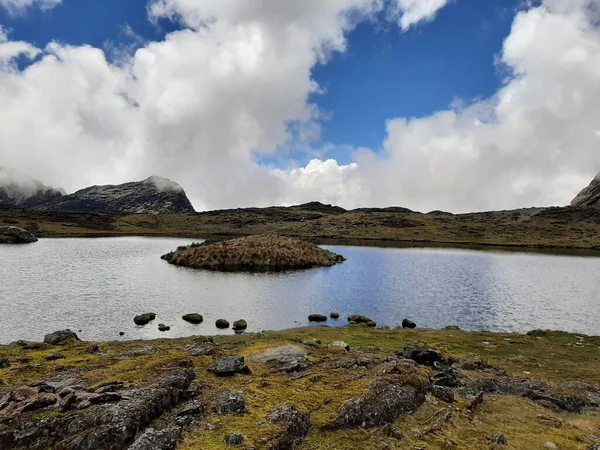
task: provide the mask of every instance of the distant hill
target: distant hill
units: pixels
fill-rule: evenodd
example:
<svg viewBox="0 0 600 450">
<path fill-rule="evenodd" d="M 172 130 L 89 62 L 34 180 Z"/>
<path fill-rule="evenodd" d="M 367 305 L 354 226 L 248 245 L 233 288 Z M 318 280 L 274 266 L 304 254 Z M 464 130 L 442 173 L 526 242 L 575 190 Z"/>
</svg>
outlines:
<svg viewBox="0 0 600 450">
<path fill-rule="evenodd" d="M 0 205 L 5 206 L 12 206 L 26 208 L 35 208 L 52 202 L 62 197 L 65 193 L 64 189 L 49 187 L 37 180 L 27 178 L 22 176 L 16 172 L 2 167 L 0 167 Z"/>
<path fill-rule="evenodd" d="M 47 204 L 40 207 L 40 209 L 45 209 L 65 211 L 114 211 L 130 213 L 170 214 L 179 213 L 191 213 L 195 211 L 184 190 L 180 185 L 168 179 L 154 176 L 139 182 L 130 182 L 118 185 L 92 186 L 78 191 L 72 194 L 63 196 Z"/>
<path fill-rule="evenodd" d="M 600 172 L 592 181 L 589 186 L 584 189 L 575 197 L 571 203 L 572 206 L 577 207 L 591 207 L 595 208 L 600 209 Z"/>
</svg>

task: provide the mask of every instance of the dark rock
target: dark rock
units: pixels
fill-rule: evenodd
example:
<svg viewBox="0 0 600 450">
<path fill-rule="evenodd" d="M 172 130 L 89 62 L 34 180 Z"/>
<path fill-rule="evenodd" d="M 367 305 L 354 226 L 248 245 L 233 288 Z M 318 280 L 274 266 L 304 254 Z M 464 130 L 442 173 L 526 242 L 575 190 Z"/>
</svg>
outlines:
<svg viewBox="0 0 600 450">
<path fill-rule="evenodd" d="M 208 369 L 209 372 L 213 373 L 218 376 L 231 376 L 237 374 L 235 373 L 249 374 L 250 370 L 245 363 L 244 356 L 234 355 L 232 356 L 225 356 L 220 358 L 211 365 Z"/>
<path fill-rule="evenodd" d="M 399 355 L 412 360 L 421 365 L 433 366 L 437 362 L 445 364 L 448 362 L 446 358 L 439 353 L 439 352 L 428 347 L 424 344 L 418 343 L 412 343 L 403 349 L 403 350 Z"/>
<path fill-rule="evenodd" d="M 48 334 L 44 337 L 44 343 L 52 345 L 59 345 L 67 343 L 70 341 L 81 341 L 77 335 L 77 334 L 68 329 L 64 330 L 58 331 Z"/>
<path fill-rule="evenodd" d="M 526 336 L 539 337 L 544 337 L 548 336 L 551 331 L 549 330 L 535 329 L 525 333 L 528 335 Z"/>
<path fill-rule="evenodd" d="M 171 327 L 164 324 L 159 324 L 158 326 L 158 330 L 162 332 L 170 331 Z"/>
<path fill-rule="evenodd" d="M 139 182 L 131 182 L 118 185 L 93 186 L 81 190 L 69 195 L 62 196 L 40 207 L 41 208 L 62 211 L 117 211 L 129 213 L 170 214 L 191 213 L 196 212 L 181 186 L 165 178 L 154 176 Z"/>
<path fill-rule="evenodd" d="M 28 231 L 21 228 L 16 227 L 12 226 L 0 226 L 0 244 L 20 244 L 33 243 L 39 241 L 33 234 Z"/>
<path fill-rule="evenodd" d="M 237 446 L 243 444 L 244 440 L 244 436 L 242 434 L 236 433 L 232 433 L 234 434 L 227 434 L 224 438 L 224 443 L 228 446 Z"/>
<path fill-rule="evenodd" d="M 571 203 L 571 206 L 576 207 L 590 207 L 600 209 L 600 172 L 592 181 L 589 186 L 584 189 L 575 197 Z"/>
<path fill-rule="evenodd" d="M 48 361 L 55 361 L 60 359 L 64 359 L 66 357 L 62 354 L 58 353 L 52 353 L 48 355 L 47 355 L 45 359 Z"/>
<path fill-rule="evenodd" d="M 262 353 L 252 357 L 252 361 L 264 363 L 274 370 L 290 372 L 302 370 L 308 366 L 307 352 L 303 349 L 296 346 L 279 346 L 281 347 L 271 348 Z"/>
<path fill-rule="evenodd" d="M 242 391 L 233 391 L 225 390 L 216 395 L 216 412 L 219 414 L 244 414 L 247 412 L 244 395 Z"/>
<path fill-rule="evenodd" d="M 137 325 L 145 325 L 152 321 L 156 318 L 156 314 L 154 313 L 145 313 L 134 317 L 134 323 Z"/>
<path fill-rule="evenodd" d="M 457 370 L 450 366 L 446 366 L 439 362 L 435 362 L 434 365 L 435 369 L 437 369 L 434 375 L 432 380 L 432 384 L 437 386 L 454 387 L 458 386 L 459 382 L 460 374 Z"/>
<path fill-rule="evenodd" d="M 53 201 L 63 196 L 65 193 L 64 189 L 49 187 L 37 180 L 26 177 L 22 174 L 17 173 L 10 169 L 0 167 L 0 206 L 10 206 L 22 208 L 35 208 Z"/>
<path fill-rule="evenodd" d="M 105 383 L 98 386 L 94 389 L 94 393 L 103 394 L 101 393 L 115 392 L 123 388 L 125 383 L 121 382 L 108 382 L 110 383 Z"/>
<path fill-rule="evenodd" d="M 126 334 L 123 332 L 119 332 L 119 336 L 123 336 Z"/>
<path fill-rule="evenodd" d="M 215 354 L 217 347 L 215 343 L 210 340 L 206 340 L 204 341 L 196 342 L 187 347 L 186 351 L 188 355 L 193 356 L 204 356 L 211 355 Z"/>
<path fill-rule="evenodd" d="M 203 316 L 199 314 L 193 313 L 191 314 L 187 314 L 183 316 L 182 317 L 183 320 L 190 323 L 195 324 L 199 324 L 203 322 Z"/>
<path fill-rule="evenodd" d="M 365 316 L 361 315 L 350 315 L 347 320 L 351 323 L 355 324 L 359 324 L 363 323 L 370 327 L 376 327 L 376 322 L 369 318 Z"/>
<path fill-rule="evenodd" d="M 333 422 L 334 428 L 352 428 L 363 427 L 367 428 L 392 423 L 401 415 L 410 413 L 417 409 L 425 400 L 425 391 L 411 386 L 404 386 L 399 381 L 391 379 L 374 380 L 362 396 L 344 403 L 341 407 L 337 416 Z"/>
<path fill-rule="evenodd" d="M 406 318 L 402 320 L 402 328 L 405 328 L 412 329 L 416 328 L 416 324 L 412 321 Z"/>
<path fill-rule="evenodd" d="M 219 319 L 217 320 L 216 320 L 215 324 L 218 329 L 225 329 L 229 328 L 230 324 L 227 320 L 223 319 Z"/>
<path fill-rule="evenodd" d="M 446 326 L 445 329 L 448 330 L 460 331 L 462 329 L 458 326 L 454 325 L 448 325 L 450 326 Z"/>
<path fill-rule="evenodd" d="M 199 417 L 203 416 L 204 412 L 204 406 L 201 402 L 194 400 L 187 402 L 184 406 L 177 414 L 178 417 L 191 416 L 195 417 Z"/>
<path fill-rule="evenodd" d="M 454 403 L 455 399 L 453 390 L 450 387 L 434 385 L 431 388 L 431 392 L 433 396 L 442 401 L 448 403 Z"/>
<path fill-rule="evenodd" d="M 176 450 L 182 438 L 182 429 L 178 427 L 173 427 L 160 430 L 156 430 L 153 428 L 149 428 L 136 439 L 133 445 L 130 446 L 128 450 Z"/>
<path fill-rule="evenodd" d="M 8 424 L 0 424 L 0 448 L 20 450 L 44 450 L 48 449 L 75 450 L 121 450 L 127 448 L 134 440 L 138 432 L 181 401 L 186 390 L 195 376 L 193 370 L 186 368 L 175 368 L 164 372 L 155 383 L 148 387 L 128 391 L 127 397 L 118 402 L 92 405 L 82 410 L 75 410 L 39 421 L 26 416 L 18 417 Z"/>
<path fill-rule="evenodd" d="M 330 314 L 330 318 L 335 320 L 339 319 L 340 315 L 340 313 L 338 312 L 331 312 Z"/>
<path fill-rule="evenodd" d="M 233 325 L 232 329 L 235 331 L 242 331 L 247 329 L 247 323 L 246 321 L 242 319 L 243 320 L 238 320 L 233 323 Z"/>
<path fill-rule="evenodd" d="M 293 405 L 286 403 L 279 408 L 269 416 L 269 420 L 283 426 L 283 432 L 274 438 L 273 442 L 269 448 L 272 450 L 292 450 L 298 447 L 308 434 L 311 427 L 311 422 L 309 416 L 302 413 Z"/>
<path fill-rule="evenodd" d="M 327 316 L 320 314 L 312 314 L 308 316 L 309 323 L 310 322 L 324 322 L 328 321 Z"/>
</svg>

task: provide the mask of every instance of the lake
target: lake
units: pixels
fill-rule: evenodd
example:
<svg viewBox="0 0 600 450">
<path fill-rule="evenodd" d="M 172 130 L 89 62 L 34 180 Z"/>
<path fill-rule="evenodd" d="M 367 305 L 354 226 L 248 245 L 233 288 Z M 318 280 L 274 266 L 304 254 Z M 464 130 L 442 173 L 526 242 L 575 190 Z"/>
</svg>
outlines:
<svg viewBox="0 0 600 450">
<path fill-rule="evenodd" d="M 213 322 L 220 317 L 232 321 L 243 318 L 248 321 L 250 331 L 306 326 L 308 314 L 340 311 L 343 319 L 328 322 L 333 325 L 344 325 L 348 314 L 365 314 L 382 325 L 398 326 L 406 316 L 422 327 L 440 328 L 458 324 L 462 329 L 524 332 L 536 328 L 558 329 L 589 334 L 600 334 L 600 258 L 454 249 L 424 249 L 323 246 L 347 257 L 347 262 L 333 267 L 286 273 L 264 274 L 206 272 L 172 266 L 161 260 L 160 255 L 192 241 L 188 239 L 122 237 L 94 239 L 43 239 L 34 244 L 21 246 L 0 245 L 0 344 L 19 339 L 41 340 L 46 333 L 67 327 L 77 332 L 83 340 L 108 340 L 187 336 L 197 334 L 219 334 Z M 133 325 L 134 315 L 150 311 L 157 313 L 156 320 L 143 328 Z M 202 325 L 186 324 L 180 316 L 192 312 L 202 313 L 206 319 Z M 161 322 L 172 326 L 170 332 L 160 333 L 156 325 Z"/>
</svg>

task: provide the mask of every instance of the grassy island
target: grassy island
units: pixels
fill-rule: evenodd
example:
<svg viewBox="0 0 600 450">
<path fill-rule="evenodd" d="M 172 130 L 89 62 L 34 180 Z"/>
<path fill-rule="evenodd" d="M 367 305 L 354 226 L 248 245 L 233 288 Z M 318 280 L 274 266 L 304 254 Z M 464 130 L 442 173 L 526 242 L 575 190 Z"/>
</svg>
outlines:
<svg viewBox="0 0 600 450">
<path fill-rule="evenodd" d="M 0 449 L 51 449 L 100 448 L 109 441 L 114 449 L 141 448 L 164 448 L 155 443 L 166 437 L 181 450 L 212 450 L 229 448 L 224 440 L 244 439 L 238 448 L 319 450 L 334 449 L 525 449 L 589 450 L 600 441 L 600 338 L 560 332 L 536 331 L 528 335 L 446 330 L 377 330 L 360 324 L 339 328 L 317 327 L 244 335 L 101 343 L 70 341 L 63 346 L 22 342 L 0 347 Z M 155 447 L 141 446 L 146 439 Z"/>
<path fill-rule="evenodd" d="M 294 238 L 271 235 L 258 235 L 216 242 L 209 242 L 201 244 L 194 244 L 184 247 L 180 247 L 175 251 L 162 256 L 162 258 L 171 264 L 193 268 L 220 271 L 258 271 L 262 272 L 301 269 L 332 266 L 343 261 L 344 257 L 323 249 L 311 243 Z"/>
</svg>

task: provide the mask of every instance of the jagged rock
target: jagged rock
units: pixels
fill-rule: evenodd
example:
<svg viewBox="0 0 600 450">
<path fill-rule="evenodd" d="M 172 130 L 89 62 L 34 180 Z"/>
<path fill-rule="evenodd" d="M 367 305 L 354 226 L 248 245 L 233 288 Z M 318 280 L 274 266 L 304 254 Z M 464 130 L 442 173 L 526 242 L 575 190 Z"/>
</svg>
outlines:
<svg viewBox="0 0 600 450">
<path fill-rule="evenodd" d="M 307 357 L 307 352 L 302 348 L 295 346 L 279 346 L 281 347 L 271 348 L 262 353 L 252 357 L 252 361 L 264 363 L 274 370 L 290 372 L 301 370 L 307 367 L 308 360 Z"/>
<path fill-rule="evenodd" d="M 208 369 L 209 372 L 213 373 L 218 376 L 232 376 L 236 374 L 236 373 L 249 374 L 251 370 L 246 366 L 244 356 L 234 355 L 232 356 L 225 356 L 220 358 L 211 365 Z"/>
<path fill-rule="evenodd" d="M 127 392 L 127 397 L 116 403 L 94 404 L 83 410 L 75 410 L 39 421 L 26 414 L 17 417 L 8 423 L 0 424 L 0 448 L 19 450 L 44 450 L 57 447 L 63 450 L 123 450 L 133 443 L 137 433 L 174 406 L 183 398 L 184 393 L 194 378 L 194 372 L 188 368 L 177 367 L 164 372 L 156 382 L 146 388 L 133 389 Z"/>
<path fill-rule="evenodd" d="M 181 186 L 165 178 L 153 176 L 139 182 L 131 182 L 118 185 L 93 186 L 78 191 L 72 194 L 60 197 L 51 202 L 41 206 L 40 209 L 47 209 L 65 211 L 116 211 L 130 213 L 168 214 L 183 213 L 193 213 L 194 209 Z"/>
<path fill-rule="evenodd" d="M 433 396 L 442 401 L 448 403 L 453 403 L 455 400 L 454 391 L 450 388 L 445 386 L 441 386 L 433 385 L 431 388 L 431 392 Z"/>
<path fill-rule="evenodd" d="M 238 433 L 234 433 L 232 434 L 227 434 L 224 438 L 224 443 L 228 446 L 237 446 L 243 444 L 244 440 L 244 436 L 242 434 Z"/>
<path fill-rule="evenodd" d="M 432 380 L 432 384 L 438 386 L 450 387 L 454 387 L 458 386 L 459 382 L 460 374 L 457 370 L 450 366 L 443 365 L 443 364 L 435 361 L 434 366 L 437 372 L 435 372 Z"/>
<path fill-rule="evenodd" d="M 187 347 L 186 351 L 188 355 L 193 356 L 206 356 L 215 354 L 217 347 L 215 343 L 209 340 L 204 341 L 196 342 Z"/>
<path fill-rule="evenodd" d="M 293 450 L 299 446 L 308 434 L 311 426 L 311 422 L 309 416 L 300 412 L 294 405 L 287 403 L 279 408 L 269 416 L 269 420 L 283 426 L 283 432 L 274 438 L 269 448 L 271 450 Z"/>
<path fill-rule="evenodd" d="M 591 207 L 595 208 L 600 209 L 600 172 L 592 181 L 589 186 L 584 189 L 575 197 L 571 203 L 572 206 L 577 207 Z"/>
<path fill-rule="evenodd" d="M 20 244 L 33 243 L 39 241 L 33 234 L 28 231 L 21 228 L 16 227 L 12 226 L 0 226 L 0 244 Z"/>
<path fill-rule="evenodd" d="M 447 359 L 437 351 L 432 349 L 421 343 L 412 343 L 404 348 L 402 352 L 398 355 L 405 358 L 414 360 L 418 364 L 422 365 L 433 366 L 435 362 L 447 363 Z"/>
<path fill-rule="evenodd" d="M 128 450 L 176 450 L 176 449 L 182 438 L 182 429 L 178 427 L 171 427 L 161 430 L 155 430 L 153 427 L 148 429 L 137 438 L 133 445 L 130 446 Z"/>
<path fill-rule="evenodd" d="M 333 428 L 352 428 L 363 427 L 368 428 L 394 422 L 400 415 L 410 413 L 417 409 L 425 400 L 425 392 L 412 386 L 404 386 L 399 381 L 392 379 L 382 379 L 373 381 L 367 390 L 362 396 L 344 403 L 341 407 L 337 416 L 333 422 Z"/>
<path fill-rule="evenodd" d="M 185 404 L 184 406 L 177 414 L 178 417 L 183 417 L 187 416 L 200 417 L 204 414 L 204 405 L 200 402 L 196 400 L 192 400 Z"/>
<path fill-rule="evenodd" d="M 217 413 L 222 414 L 243 414 L 247 412 L 244 394 L 242 391 L 233 391 L 225 390 L 216 395 L 215 406 Z"/>
<path fill-rule="evenodd" d="M 80 340 L 76 333 L 68 329 L 64 330 L 58 331 L 48 334 L 44 337 L 44 343 L 52 345 L 60 345 L 64 343 L 71 341 L 80 341 Z"/>
</svg>

